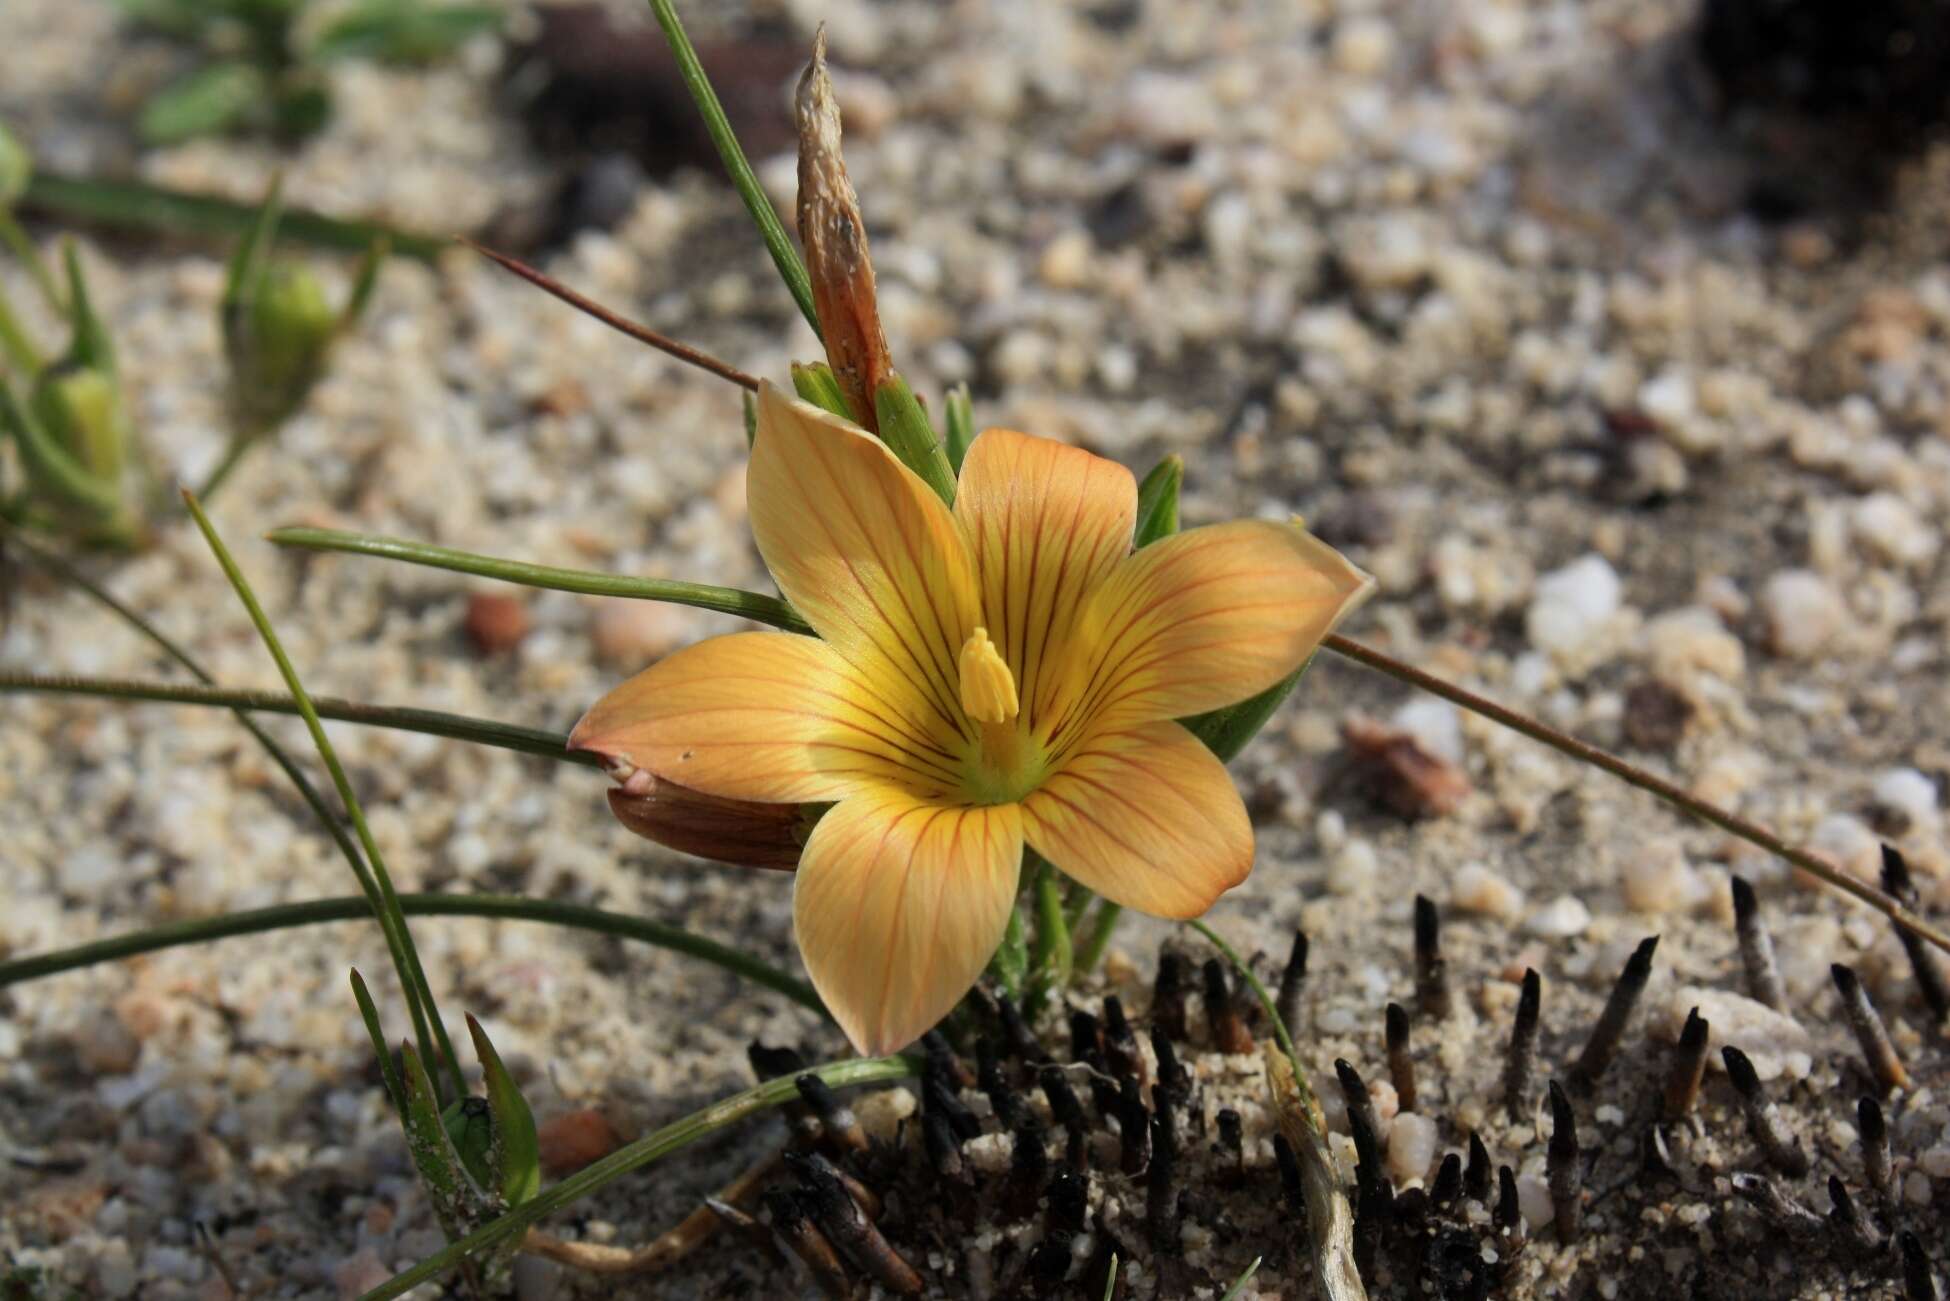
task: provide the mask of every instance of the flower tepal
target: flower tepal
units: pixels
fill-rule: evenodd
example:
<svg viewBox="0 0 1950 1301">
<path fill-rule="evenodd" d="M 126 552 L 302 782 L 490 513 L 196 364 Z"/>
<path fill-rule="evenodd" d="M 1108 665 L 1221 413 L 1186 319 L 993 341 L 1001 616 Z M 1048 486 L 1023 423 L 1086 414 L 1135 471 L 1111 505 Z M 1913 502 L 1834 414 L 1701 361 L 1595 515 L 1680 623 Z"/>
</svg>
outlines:
<svg viewBox="0 0 1950 1301">
<path fill-rule="evenodd" d="M 892 1052 L 930 1028 L 976 981 L 1008 924 L 1025 842 L 1089 889 L 1129 908 L 1175 919 L 1198 915 L 1249 872 L 1253 850 L 1250 820 L 1221 762 L 1175 720 L 1240 702 L 1292 674 L 1372 585 L 1365 574 L 1297 525 L 1245 520 L 1191 530 L 1132 553 L 1137 488 L 1122 466 L 1054 441 L 992 428 L 969 447 L 951 508 L 880 443 L 852 424 L 764 386 L 748 483 L 755 540 L 781 591 L 819 636 L 754 631 L 713 638 L 671 655 L 604 696 L 577 725 L 570 744 L 602 755 L 618 775 L 637 769 L 716 797 L 765 802 L 834 803 L 809 834 L 795 882 L 795 931 L 814 985 L 860 1052 Z"/>
</svg>

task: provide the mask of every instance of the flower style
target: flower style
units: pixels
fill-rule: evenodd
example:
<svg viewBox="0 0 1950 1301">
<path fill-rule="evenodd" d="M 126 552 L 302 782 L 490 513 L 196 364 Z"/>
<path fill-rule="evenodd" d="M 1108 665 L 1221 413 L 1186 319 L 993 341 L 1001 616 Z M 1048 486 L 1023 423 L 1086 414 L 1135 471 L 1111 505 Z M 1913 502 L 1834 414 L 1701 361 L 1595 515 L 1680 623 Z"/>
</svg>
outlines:
<svg viewBox="0 0 1950 1301">
<path fill-rule="evenodd" d="M 808 835 L 794 885 L 794 929 L 813 983 L 859 1052 L 889 1053 L 924 1033 L 969 989 L 999 944 L 1014 904 L 1025 842 L 1082 885 L 1123 906 L 1169 918 L 1195 917 L 1249 873 L 1254 849 L 1249 817 L 1221 762 L 1176 720 L 1257 695 L 1298 668 L 1372 583 L 1338 553 L 1295 525 L 1246 520 L 1193 529 L 1132 552 L 1136 484 L 1122 466 L 1054 441 L 991 428 L 969 447 L 952 510 L 871 435 L 768 385 L 761 388 L 747 493 L 756 543 L 780 590 L 819 635 L 751 631 L 715 637 L 674 653 L 607 694 L 575 727 L 570 746 L 602 755 L 619 777 L 637 769 L 719 798 L 776 803 L 834 803 Z"/>
</svg>

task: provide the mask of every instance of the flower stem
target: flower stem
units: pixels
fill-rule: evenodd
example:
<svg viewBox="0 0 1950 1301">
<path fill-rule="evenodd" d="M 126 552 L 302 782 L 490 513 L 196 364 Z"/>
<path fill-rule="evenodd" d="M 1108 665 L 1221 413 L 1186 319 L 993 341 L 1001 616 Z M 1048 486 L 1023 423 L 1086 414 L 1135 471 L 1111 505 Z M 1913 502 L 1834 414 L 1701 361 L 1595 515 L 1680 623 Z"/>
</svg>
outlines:
<svg viewBox="0 0 1950 1301">
<path fill-rule="evenodd" d="M 457 1264 L 524 1233 L 531 1225 L 631 1172 L 651 1164 L 689 1144 L 800 1096 L 795 1076 L 772 1080 L 713 1104 L 641 1138 L 577 1172 L 364 1295 L 361 1301 L 389 1301 Z M 829 1063 L 811 1071 L 835 1089 L 908 1078 L 920 1071 L 919 1060 L 896 1056 Z"/>
<path fill-rule="evenodd" d="M 1099 904 L 1094 925 L 1075 962 L 1073 976 L 1078 979 L 1092 972 L 1100 962 L 1119 923 L 1124 910 L 1121 905 L 1107 899 Z"/>
<path fill-rule="evenodd" d="M 310 701 L 320 718 L 438 736 L 530 754 L 580 766 L 601 766 L 596 756 L 567 751 L 567 736 L 549 731 L 423 709 L 380 706 L 329 697 L 316 697 Z M 91 678 L 78 676 L 0 673 L 0 693 L 49 693 L 229 708 L 240 713 L 259 712 L 304 716 L 297 698 L 286 694 L 170 683 Z"/>
<path fill-rule="evenodd" d="M 1773 854 L 1886 915 L 1893 923 L 1949 952 L 1950 937 L 1892 897 L 1809 852 L 1790 844 L 1764 827 L 1710 803 L 1647 770 L 1530 717 L 1343 636 L 1331 634 L 1323 644 L 1327 649 L 1447 700 L 1616 777 Z"/>
<path fill-rule="evenodd" d="M 433 1059 L 432 1043 L 439 1044 L 438 1059 L 445 1063 L 457 1096 L 466 1096 L 465 1076 L 438 1011 L 387 868 L 356 795 L 298 675 L 250 585 L 193 494 L 185 490 L 183 500 L 269 651 L 301 713 L 355 830 L 365 861 L 359 874 L 374 913 L 386 938 L 421 1041 L 423 1059 Z"/>
<path fill-rule="evenodd" d="M 271 530 L 266 539 L 278 545 L 385 558 L 536 587 L 580 593 L 666 601 L 736 615 L 792 632 L 811 633 L 811 627 L 782 599 L 737 589 L 671 580 L 631 578 L 503 560 L 424 543 L 315 528 L 290 527 Z"/>
<path fill-rule="evenodd" d="M 536 922 L 603 934 L 679 952 L 713 964 L 781 994 L 824 1016 L 829 1015 L 811 986 L 746 953 L 679 928 L 652 920 L 559 900 L 510 895 L 411 893 L 398 896 L 402 911 L 409 916 L 473 917 Z M 371 917 L 371 906 L 363 897 L 352 896 L 292 903 L 169 923 L 60 950 L 0 962 L 0 989 L 98 964 L 174 947 L 206 943 L 232 937 Z"/>
<path fill-rule="evenodd" d="M 1029 974 L 1024 1000 L 1024 1014 L 1032 1020 L 1047 1001 L 1052 991 L 1063 989 L 1070 981 L 1073 958 L 1073 944 L 1064 913 L 1061 882 L 1057 872 L 1032 851 L 1036 874 L 1032 888 L 1037 916 L 1036 936 L 1029 963 Z"/>
<path fill-rule="evenodd" d="M 683 80 L 694 101 L 732 183 L 756 225 L 778 271 L 816 336 L 821 333 L 808 274 L 778 215 L 747 160 L 671 0 L 649 0 L 653 13 L 671 48 Z"/>
</svg>

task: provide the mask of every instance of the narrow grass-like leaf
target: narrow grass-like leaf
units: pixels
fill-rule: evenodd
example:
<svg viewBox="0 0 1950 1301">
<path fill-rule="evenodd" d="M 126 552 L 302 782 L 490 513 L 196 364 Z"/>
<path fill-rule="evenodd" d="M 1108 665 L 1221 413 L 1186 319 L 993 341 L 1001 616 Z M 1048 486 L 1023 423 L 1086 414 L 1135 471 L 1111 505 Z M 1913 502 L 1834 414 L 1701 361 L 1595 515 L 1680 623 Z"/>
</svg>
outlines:
<svg viewBox="0 0 1950 1301">
<path fill-rule="evenodd" d="M 404 1115 L 406 1102 L 403 1082 L 387 1041 L 377 1009 L 360 972 L 354 967 L 350 973 L 350 981 L 361 1016 L 373 1045 L 380 1068 L 385 1089 L 397 1115 Z M 4 987 L 5 981 L 0 979 L 0 987 Z M 363 905 L 362 900 L 351 901 Z"/>
<path fill-rule="evenodd" d="M 248 582 L 193 494 L 185 491 L 183 500 L 277 665 L 306 722 L 315 745 L 330 774 L 355 831 L 369 869 L 361 883 L 373 886 L 368 892 L 414 1016 L 416 1035 L 421 1038 L 428 1057 L 435 1042 L 458 1095 L 465 1093 L 465 1081 L 452 1043 L 440 1018 L 384 860 L 372 836 L 359 801 L 297 673 Z"/>
<path fill-rule="evenodd" d="M 312 705 L 321 718 L 455 739 L 531 755 L 578 766 L 600 767 L 600 758 L 567 750 L 567 736 L 556 732 L 418 708 L 379 706 L 329 697 L 313 697 Z M 0 693 L 45 693 L 228 708 L 247 719 L 249 711 L 303 716 L 296 698 L 286 694 L 183 684 L 0 672 Z M 320 802 L 315 805 L 330 826 L 338 829 L 338 822 Z M 281 765 L 299 781 L 295 768 L 280 758 Z M 255 735 L 260 730 L 247 721 Z"/>
<path fill-rule="evenodd" d="M 465 1019 L 483 1070 L 485 1090 L 494 1123 L 495 1166 L 500 1178 L 500 1193 L 511 1206 L 522 1204 L 538 1190 L 540 1179 L 538 1134 L 532 1111 L 478 1021 L 469 1013 Z"/>
<path fill-rule="evenodd" d="M 650 5 L 677 62 L 680 73 L 734 187 L 752 217 L 783 281 L 817 336 L 820 332 L 809 276 L 781 220 L 747 160 L 671 0 L 650 0 Z"/>
<path fill-rule="evenodd" d="M 939 495 L 946 504 L 953 506 L 955 494 L 955 475 L 927 415 L 905 380 L 895 373 L 881 383 L 873 395 L 880 437 L 898 457 Z"/>
<path fill-rule="evenodd" d="M 266 539 L 278 545 L 373 556 L 541 588 L 588 594 L 666 601 L 736 615 L 792 632 L 811 633 L 811 628 L 784 600 L 743 590 L 670 580 L 633 578 L 498 559 L 429 544 L 325 529 L 290 527 L 271 530 Z"/>
<path fill-rule="evenodd" d="M 471 1221 L 472 1191 L 446 1128 L 438 1095 L 421 1059 L 410 1042 L 403 1042 L 400 1049 L 404 1103 L 400 1114 L 411 1160 L 426 1188 L 437 1219 L 450 1242 L 462 1235 Z"/>
<path fill-rule="evenodd" d="M 1256 1257 L 1221 1297 L 1219 1301 L 1235 1301 L 1241 1294 L 1246 1284 L 1254 1277 L 1261 1265 L 1263 1257 Z"/>
<path fill-rule="evenodd" d="M 976 437 L 970 392 L 967 383 L 963 382 L 948 390 L 944 399 L 944 417 L 946 453 L 953 470 L 958 477 L 968 449 Z"/>
<path fill-rule="evenodd" d="M 514 895 L 411 893 L 399 896 L 400 907 L 408 916 L 463 917 L 536 922 L 603 935 L 686 954 L 770 989 L 823 1016 L 829 1015 L 811 986 L 742 951 L 674 926 L 641 917 L 559 900 Z M 372 916 L 368 900 L 351 896 L 284 904 L 202 918 L 186 919 L 43 954 L 30 955 L 0 962 L 0 988 L 164 949 L 317 924 L 358 921 Z"/>
<path fill-rule="evenodd" d="M 791 366 L 791 376 L 795 392 L 801 399 L 849 422 L 856 421 L 856 415 L 850 408 L 836 377 L 827 362 L 795 363 Z"/>
<path fill-rule="evenodd" d="M 632 1172 L 753 1115 L 801 1097 L 796 1080 L 807 1072 L 772 1080 L 722 1100 L 649 1134 L 553 1185 L 531 1199 L 364 1295 L 361 1301 L 390 1301 L 463 1261 L 519 1238 L 531 1225 Z M 915 1076 L 922 1064 L 915 1058 L 896 1056 L 829 1063 L 810 1071 L 833 1089 L 883 1082 Z"/>
<path fill-rule="evenodd" d="M 1145 477 L 1139 486 L 1134 542 L 1134 549 L 1141 548 L 1179 531 L 1179 504 L 1184 472 L 1183 457 L 1173 454 L 1164 458 Z"/>
</svg>

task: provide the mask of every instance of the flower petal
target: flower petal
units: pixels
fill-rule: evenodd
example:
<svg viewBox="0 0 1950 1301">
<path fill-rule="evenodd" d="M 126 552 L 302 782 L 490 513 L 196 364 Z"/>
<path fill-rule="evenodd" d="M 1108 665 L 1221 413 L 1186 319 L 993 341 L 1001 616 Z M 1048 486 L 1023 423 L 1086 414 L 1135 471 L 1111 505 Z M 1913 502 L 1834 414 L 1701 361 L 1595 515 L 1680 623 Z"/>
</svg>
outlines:
<svg viewBox="0 0 1950 1301">
<path fill-rule="evenodd" d="M 776 632 L 745 632 L 712 638 L 676 652 L 613 689 L 589 710 L 571 733 L 569 748 L 593 752 L 709 795 L 755 801 L 802 802 L 840 799 L 872 778 L 923 791 L 945 789 L 957 779 L 949 757 L 954 735 L 943 731 L 921 696 L 899 680 L 870 682 L 833 649 L 815 638 Z"/>
<path fill-rule="evenodd" d="M 934 1026 L 973 985 L 1000 942 L 1015 900 L 1022 846 L 1021 813 L 1016 805 L 953 806 L 921 801 L 894 788 L 878 788 L 841 801 L 815 825 L 794 881 L 794 916 L 798 944 L 814 985 L 858 1052 L 875 1056 L 900 1049 Z"/>
<path fill-rule="evenodd" d="M 1061 649 L 1068 644 L 1070 623 L 1088 595 L 1131 549 L 1136 509 L 1136 487 L 1130 472 L 1119 464 L 1054 441 L 1004 429 L 989 429 L 976 438 L 968 450 L 958 483 L 955 510 L 976 565 L 985 625 L 1015 678 L 1023 705 L 1033 718 L 1056 682 Z"/>
<path fill-rule="evenodd" d="M 960 733 L 967 727 L 958 708 L 957 656 L 968 634 L 980 622 L 973 567 L 948 507 L 881 443 L 848 422 L 762 383 L 758 400 L 757 430 L 748 475 L 748 501 L 755 543 L 783 594 L 846 661 L 872 680 L 897 680 L 914 684 L 942 726 Z"/>
<path fill-rule="evenodd" d="M 1248 699 L 1298 669 L 1340 621 L 1371 590 L 1373 580 L 1330 547 L 1296 525 L 1244 520 L 1199 528 L 1168 538 L 1129 556 L 1098 588 L 1078 622 L 1079 654 L 1072 657 L 1080 673 L 1066 688 L 1065 714 L 1054 724 L 1058 749 L 1113 721 L 1123 724 L 1189 716 Z"/>
<path fill-rule="evenodd" d="M 1246 878 L 1252 865 L 1254 838 L 1247 812 L 1222 763 L 1182 726 L 1172 722 L 1155 722 L 1096 735 L 1073 752 L 1065 766 L 1023 801 L 1024 831 L 1029 844 L 1072 878 L 1118 904 L 1160 917 L 1184 918 L 1202 915 L 1222 893 Z"/>
</svg>

